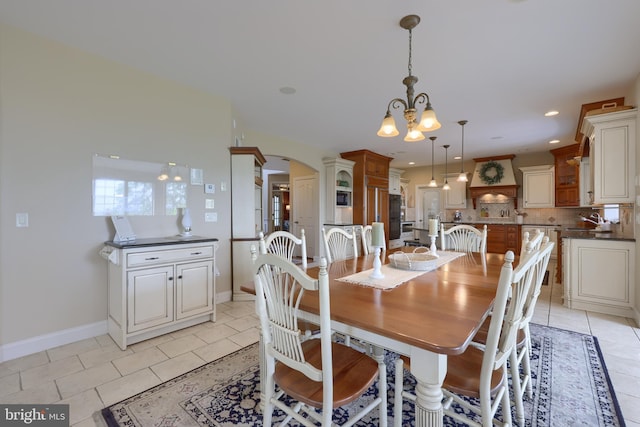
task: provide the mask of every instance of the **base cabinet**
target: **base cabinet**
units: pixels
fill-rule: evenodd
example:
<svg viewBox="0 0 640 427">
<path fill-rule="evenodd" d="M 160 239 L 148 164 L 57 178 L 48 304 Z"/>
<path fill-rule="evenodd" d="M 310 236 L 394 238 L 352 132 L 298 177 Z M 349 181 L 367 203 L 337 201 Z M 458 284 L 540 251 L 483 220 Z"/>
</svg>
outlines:
<svg viewBox="0 0 640 427">
<path fill-rule="evenodd" d="M 155 246 L 131 247 L 117 249 L 116 262 L 109 262 L 108 277 L 108 326 L 109 334 L 123 350 L 130 344 L 206 321 L 215 321 L 215 284 L 214 255 L 217 243 L 182 244 Z"/>
<path fill-rule="evenodd" d="M 508 251 L 513 251 L 515 255 L 519 253 L 521 237 L 520 225 L 500 224 L 487 224 L 487 252 L 504 254 Z M 485 224 L 475 224 L 475 227 L 481 231 Z"/>
<path fill-rule="evenodd" d="M 586 310 L 633 318 L 635 263 L 635 242 L 627 241 L 605 241 L 594 239 L 573 239 L 564 238 L 563 242 L 565 303 L 569 308 Z"/>
</svg>

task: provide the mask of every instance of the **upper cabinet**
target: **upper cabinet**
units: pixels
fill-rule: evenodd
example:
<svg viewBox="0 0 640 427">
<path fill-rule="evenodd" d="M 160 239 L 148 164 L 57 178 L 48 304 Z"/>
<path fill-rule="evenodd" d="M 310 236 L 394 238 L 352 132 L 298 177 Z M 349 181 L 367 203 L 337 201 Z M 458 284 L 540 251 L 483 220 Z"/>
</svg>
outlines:
<svg viewBox="0 0 640 427">
<path fill-rule="evenodd" d="M 350 224 L 353 220 L 352 212 L 353 190 L 353 175 L 354 161 L 338 158 L 325 158 L 323 161 L 325 166 L 326 176 L 326 224 Z"/>
<path fill-rule="evenodd" d="M 594 203 L 599 204 L 608 204 L 631 203 L 635 202 L 635 188 L 634 184 L 635 170 L 635 156 L 637 108 L 620 111 L 584 117 L 583 134 L 589 137 L 590 143 L 590 150 Z"/>
<path fill-rule="evenodd" d="M 555 207 L 576 207 L 580 206 L 579 171 L 579 158 L 577 158 L 580 144 L 575 144 L 559 148 L 549 151 L 555 156 Z"/>
<path fill-rule="evenodd" d="M 401 195 L 401 175 L 404 171 L 399 169 L 389 168 L 389 194 Z"/>
<path fill-rule="evenodd" d="M 234 220 L 232 224 L 232 238 L 255 238 L 262 229 L 262 183 L 262 167 L 266 160 L 257 147 L 230 147 L 231 159 L 231 185 L 232 215 Z"/>
<path fill-rule="evenodd" d="M 542 166 L 522 167 L 520 169 L 523 174 L 523 208 L 550 208 L 555 206 L 555 192 L 554 165 L 540 165 Z"/>
</svg>

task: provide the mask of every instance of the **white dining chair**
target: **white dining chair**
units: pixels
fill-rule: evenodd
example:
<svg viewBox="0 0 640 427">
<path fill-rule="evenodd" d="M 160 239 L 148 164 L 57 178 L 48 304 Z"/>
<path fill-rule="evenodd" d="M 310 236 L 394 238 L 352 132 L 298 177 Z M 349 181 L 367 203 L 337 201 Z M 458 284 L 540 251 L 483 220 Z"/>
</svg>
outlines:
<svg viewBox="0 0 640 427">
<path fill-rule="evenodd" d="M 481 230 L 466 224 L 457 225 L 445 230 L 444 225 L 441 223 L 440 232 L 440 238 L 441 250 L 449 250 L 463 252 L 475 252 L 486 253 L 487 243 L 487 225 L 485 224 Z"/>
<path fill-rule="evenodd" d="M 466 425 L 489 427 L 495 425 L 512 425 L 511 411 L 507 371 L 508 360 L 516 343 L 517 330 L 522 316 L 524 303 L 533 279 L 534 265 L 537 259 L 538 251 L 532 252 L 531 256 L 521 261 L 515 271 L 512 266 L 515 257 L 512 251 L 507 251 L 500 275 L 486 342 L 483 346 L 470 344 L 463 354 L 447 357 L 447 373 L 444 380 L 442 390 L 444 397 L 443 408 L 444 414 Z M 410 369 L 409 359 L 401 357 L 396 362 L 394 413 L 394 426 L 402 427 L 402 408 L 404 397 L 415 402 L 415 393 L 404 390 L 404 368 Z M 481 424 L 470 418 L 468 411 L 481 417 Z M 497 411 L 502 408 L 502 421 L 495 419 Z M 457 411 L 452 407 L 454 403 L 462 407 L 464 411 Z M 474 399 L 464 399 L 464 395 Z"/>
<path fill-rule="evenodd" d="M 323 226 L 322 232 L 326 258 L 329 263 L 350 258 L 358 257 L 358 246 L 356 230 L 356 227 L 351 227 L 350 232 L 345 231 L 344 229 L 335 227 L 327 229 Z"/>
<path fill-rule="evenodd" d="M 547 268 L 555 243 L 549 241 L 549 237 L 545 237 L 542 241 L 537 259 L 533 267 L 534 274 L 532 283 L 531 285 L 523 307 L 523 315 L 518 327 L 518 336 L 517 343 L 510 357 L 510 365 L 511 381 L 514 400 L 516 408 L 516 414 L 519 425 L 524 425 L 525 414 L 524 413 L 524 392 L 530 400 L 533 396 L 532 381 L 530 363 L 530 357 L 532 353 L 531 343 L 530 324 L 534 314 L 537 301 L 539 297 Z M 531 249 L 535 248 L 535 243 L 531 242 Z"/>
<path fill-rule="evenodd" d="M 262 232 L 259 233 L 260 241 L 260 249 L 261 253 L 272 253 L 281 256 L 290 261 L 294 261 L 295 254 L 299 248 L 300 252 L 301 260 L 301 268 L 306 271 L 307 265 L 307 260 L 306 239 L 304 229 L 301 229 L 300 238 L 289 232 L 285 231 L 275 231 L 265 236 Z"/>
<path fill-rule="evenodd" d="M 329 283 L 326 258 L 321 258 L 317 280 L 309 277 L 306 273 L 284 258 L 271 254 L 257 254 L 254 247 L 253 253 L 255 277 L 256 305 L 260 320 L 265 357 L 263 426 L 271 426 L 274 408 L 282 410 L 287 415 L 281 426 L 292 420 L 307 426 L 332 426 L 333 409 L 351 403 L 368 391 L 378 378 L 386 383 L 386 368 L 383 358 L 378 362 L 366 354 L 332 340 L 329 298 Z M 306 291 L 317 293 L 319 298 L 320 339 L 303 340 L 298 325 L 299 303 Z M 370 402 L 351 416 L 349 422 L 342 425 L 351 425 L 376 408 L 379 410 L 380 425 L 386 425 L 387 409 L 386 388 L 383 384 Z"/>
<path fill-rule="evenodd" d="M 521 246 L 521 251 L 520 256 L 524 255 L 528 245 L 531 242 L 533 249 L 538 250 L 540 247 L 545 234 L 541 229 L 536 229 L 533 236 L 531 235 L 529 231 L 524 231 Z"/>
</svg>

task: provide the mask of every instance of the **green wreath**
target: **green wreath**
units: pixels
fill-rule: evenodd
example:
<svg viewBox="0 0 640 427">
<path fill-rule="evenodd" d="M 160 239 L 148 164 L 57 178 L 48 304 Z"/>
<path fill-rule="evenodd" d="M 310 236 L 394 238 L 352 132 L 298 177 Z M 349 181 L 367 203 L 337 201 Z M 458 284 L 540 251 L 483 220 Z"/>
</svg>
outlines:
<svg viewBox="0 0 640 427">
<path fill-rule="evenodd" d="M 495 161 L 489 161 L 482 165 L 479 171 L 479 175 L 481 179 L 485 184 L 490 185 L 500 183 L 504 175 L 504 167 L 499 163 Z M 486 173 L 491 170 L 495 170 L 490 176 Z"/>
</svg>

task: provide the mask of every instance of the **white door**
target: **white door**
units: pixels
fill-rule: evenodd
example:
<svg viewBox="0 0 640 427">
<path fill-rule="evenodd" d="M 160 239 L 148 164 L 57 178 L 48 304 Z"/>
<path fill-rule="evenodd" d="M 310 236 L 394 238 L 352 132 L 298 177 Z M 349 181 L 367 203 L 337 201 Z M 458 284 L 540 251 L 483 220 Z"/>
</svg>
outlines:
<svg viewBox="0 0 640 427">
<path fill-rule="evenodd" d="M 319 215 L 318 178 L 314 175 L 311 176 L 297 177 L 293 179 L 292 209 L 291 218 L 293 218 L 293 224 L 292 231 L 296 236 L 300 236 L 300 230 L 304 229 L 305 233 L 307 250 L 307 256 L 314 258 L 316 255 Z"/>
<path fill-rule="evenodd" d="M 428 229 L 428 217 L 435 217 L 441 214 L 440 206 L 441 190 L 438 188 L 429 187 L 428 185 L 418 185 L 416 188 L 416 214 L 417 228 Z"/>
</svg>

